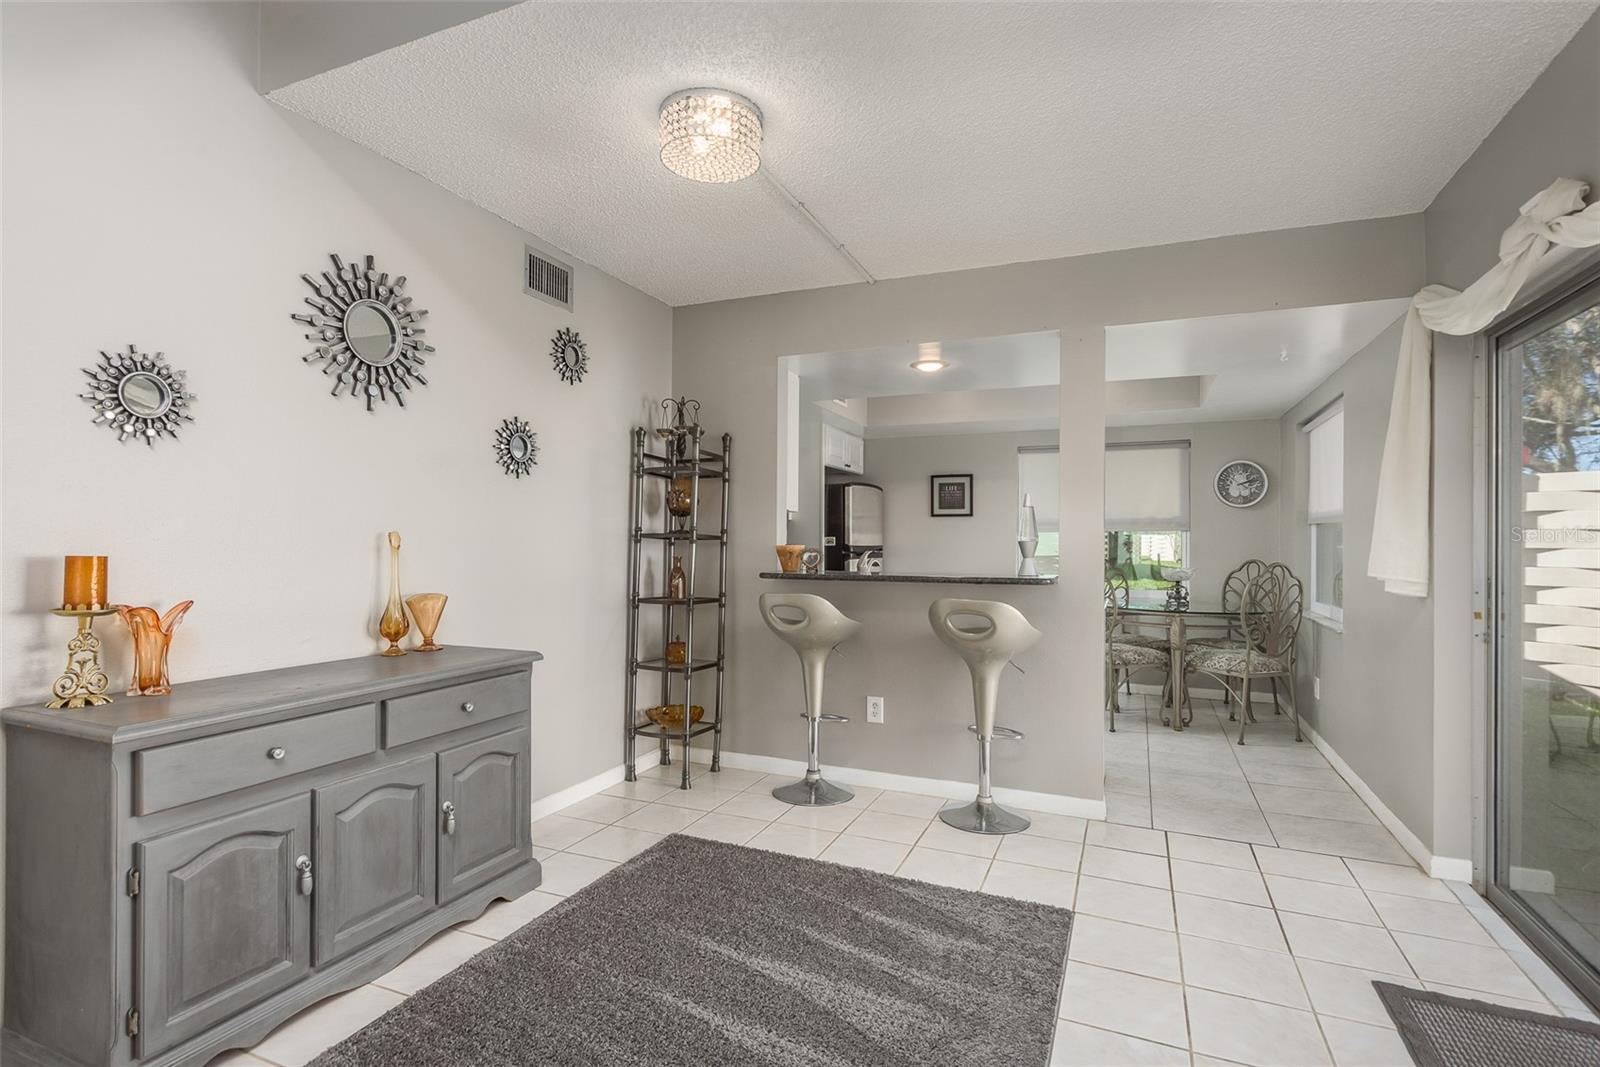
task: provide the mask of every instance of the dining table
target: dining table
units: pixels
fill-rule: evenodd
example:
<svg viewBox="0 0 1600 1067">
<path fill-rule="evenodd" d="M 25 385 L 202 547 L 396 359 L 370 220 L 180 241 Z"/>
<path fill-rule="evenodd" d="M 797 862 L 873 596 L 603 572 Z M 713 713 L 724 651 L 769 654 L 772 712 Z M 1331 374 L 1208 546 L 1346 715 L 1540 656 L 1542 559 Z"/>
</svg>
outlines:
<svg viewBox="0 0 1600 1067">
<path fill-rule="evenodd" d="M 1185 686 L 1184 653 L 1191 636 L 1222 639 L 1242 639 L 1238 632 L 1241 612 L 1237 607 L 1224 607 L 1220 601 L 1192 600 L 1177 604 L 1160 602 L 1132 603 L 1117 608 L 1124 629 L 1142 633 L 1161 625 L 1168 640 L 1169 664 L 1168 699 L 1179 712 L 1169 717 L 1164 708 L 1162 722 L 1180 733 L 1192 720 L 1192 707 L 1186 717 L 1183 710 L 1188 704 Z"/>
</svg>

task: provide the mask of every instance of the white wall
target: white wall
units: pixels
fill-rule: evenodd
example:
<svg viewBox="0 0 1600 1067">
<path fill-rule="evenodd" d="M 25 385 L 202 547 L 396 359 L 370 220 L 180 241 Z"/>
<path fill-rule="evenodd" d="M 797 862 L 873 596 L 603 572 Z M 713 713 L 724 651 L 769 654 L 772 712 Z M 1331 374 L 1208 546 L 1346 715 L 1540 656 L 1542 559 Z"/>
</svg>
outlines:
<svg viewBox="0 0 1600 1067">
<path fill-rule="evenodd" d="M 1263 419 L 1106 428 L 1105 442 L 1190 441 L 1190 545 L 1194 577 L 1189 586 L 1195 603 L 1220 601 L 1222 585 L 1230 571 L 1247 559 L 1280 560 L 1279 510 L 1284 497 L 1284 473 L 1280 460 L 1279 424 L 1277 419 Z M 1226 462 L 1243 458 L 1258 462 L 1268 474 L 1269 490 L 1263 501 L 1247 509 L 1228 507 L 1216 497 L 1213 477 Z"/>
<path fill-rule="evenodd" d="M 1019 491 L 1018 449 L 1023 446 L 1055 446 L 1060 438 L 1056 431 L 879 438 L 865 442 L 867 479 L 884 488 L 885 522 L 885 568 L 891 572 L 980 575 L 1014 575 L 1020 560 L 1016 541 Z M 929 479 L 933 474 L 969 474 L 973 475 L 972 517 L 930 516 Z"/>
<path fill-rule="evenodd" d="M 3 480 L 0 567 L 4 701 L 39 701 L 60 668 L 70 624 L 45 613 L 59 598 L 63 553 L 109 555 L 113 599 L 163 607 L 185 597 L 197 601 L 173 644 L 175 682 L 373 653 L 386 583 L 383 532 L 401 531 L 403 590 L 448 592 L 441 642 L 539 649 L 547 659 L 534 670 L 534 797 L 619 764 L 628 427 L 645 420 L 670 387 L 671 309 L 593 269 L 578 266 L 573 315 L 522 294 L 520 270 L 524 233 L 414 175 L 270 104 L 254 90 L 257 14 L 253 3 L 3 5 L 4 251 Z M 305 310 L 300 274 L 325 267 L 328 253 L 377 255 L 381 269 L 405 274 L 438 352 L 407 408 L 367 414 L 356 400 L 328 397 L 329 380 L 299 359 L 308 347 L 290 313 Z M 197 391 L 196 421 L 179 442 L 120 446 L 77 396 L 98 348 L 163 349 Z M 505 477 L 490 453 L 495 426 L 517 414 L 539 431 L 540 463 L 531 480 Z M 563 385 L 552 370 L 547 347 L 559 326 L 576 327 L 589 345 L 592 372 L 580 386 Z M 121 625 L 101 621 L 114 683 L 125 683 L 131 659 Z"/>
</svg>

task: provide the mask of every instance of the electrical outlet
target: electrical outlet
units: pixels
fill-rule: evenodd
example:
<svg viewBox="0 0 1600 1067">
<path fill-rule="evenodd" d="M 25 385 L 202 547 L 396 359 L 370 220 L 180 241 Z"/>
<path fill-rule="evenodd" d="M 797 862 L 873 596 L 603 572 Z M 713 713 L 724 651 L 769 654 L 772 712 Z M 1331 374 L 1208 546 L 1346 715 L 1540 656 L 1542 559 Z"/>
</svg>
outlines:
<svg viewBox="0 0 1600 1067">
<path fill-rule="evenodd" d="M 1320 700 L 1320 676 L 1313 676 L 1313 698 Z"/>
<path fill-rule="evenodd" d="M 866 719 L 868 723 L 883 724 L 884 720 L 885 701 L 883 697 L 877 696 L 867 696 L 866 701 Z"/>
</svg>

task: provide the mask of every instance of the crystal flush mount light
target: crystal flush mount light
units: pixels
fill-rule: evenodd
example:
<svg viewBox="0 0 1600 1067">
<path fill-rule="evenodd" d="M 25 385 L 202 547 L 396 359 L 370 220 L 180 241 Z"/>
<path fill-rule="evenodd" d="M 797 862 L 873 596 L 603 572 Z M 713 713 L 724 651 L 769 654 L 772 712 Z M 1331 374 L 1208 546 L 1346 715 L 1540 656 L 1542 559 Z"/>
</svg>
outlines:
<svg viewBox="0 0 1600 1067">
<path fill-rule="evenodd" d="M 943 359 L 940 345 L 936 342 L 925 342 L 918 345 L 918 358 L 909 364 L 912 369 L 926 373 L 934 373 L 942 370 L 949 366 L 948 362 Z"/>
<path fill-rule="evenodd" d="M 753 102 L 739 95 L 722 89 L 696 88 L 675 93 L 662 102 L 660 113 L 661 160 L 674 173 L 691 180 L 710 183 L 732 183 L 753 175 L 759 167 L 762 142 L 762 114 Z"/>
</svg>

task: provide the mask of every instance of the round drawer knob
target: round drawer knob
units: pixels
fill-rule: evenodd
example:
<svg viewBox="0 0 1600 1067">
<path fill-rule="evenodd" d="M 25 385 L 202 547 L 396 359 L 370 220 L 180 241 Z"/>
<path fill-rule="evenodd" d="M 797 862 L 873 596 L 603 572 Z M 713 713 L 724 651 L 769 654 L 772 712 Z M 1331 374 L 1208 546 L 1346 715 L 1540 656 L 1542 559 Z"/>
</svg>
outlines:
<svg viewBox="0 0 1600 1067">
<path fill-rule="evenodd" d="M 469 701 L 470 702 L 464 702 L 461 706 L 463 713 L 471 713 L 474 711 L 474 707 L 473 703 Z"/>
<path fill-rule="evenodd" d="M 276 761 L 285 758 L 286 752 L 284 748 L 275 746 L 268 750 L 267 754 L 268 758 Z"/>
</svg>

